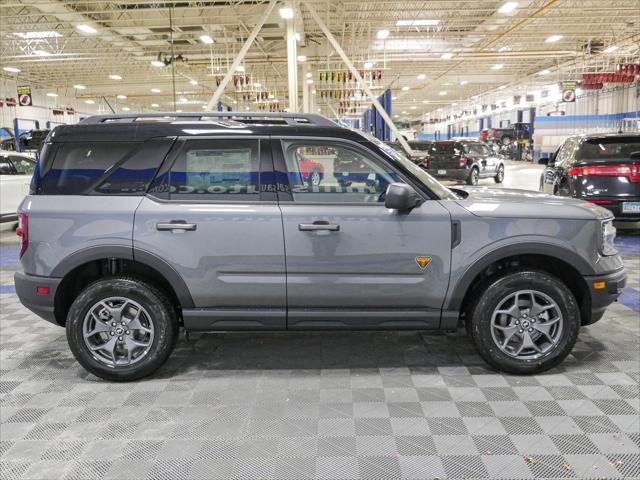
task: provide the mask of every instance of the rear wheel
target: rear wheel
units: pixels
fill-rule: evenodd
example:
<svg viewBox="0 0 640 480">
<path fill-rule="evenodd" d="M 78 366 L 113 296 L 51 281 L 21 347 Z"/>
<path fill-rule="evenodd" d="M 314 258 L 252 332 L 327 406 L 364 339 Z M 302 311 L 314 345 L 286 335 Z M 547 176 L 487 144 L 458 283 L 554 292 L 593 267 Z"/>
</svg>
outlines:
<svg viewBox="0 0 640 480">
<path fill-rule="evenodd" d="M 504 165 L 500 165 L 494 177 L 494 181 L 497 183 L 502 183 L 504 179 Z"/>
<path fill-rule="evenodd" d="M 472 337 L 480 355 L 491 365 L 501 371 L 517 374 L 532 374 L 545 371 L 559 364 L 570 352 L 576 342 L 580 326 L 580 315 L 578 305 L 571 291 L 557 278 L 544 272 L 528 270 L 520 270 L 502 274 L 487 281 L 488 286 L 477 298 L 470 310 L 470 328 Z"/>
<path fill-rule="evenodd" d="M 85 369 L 99 377 L 109 380 L 123 381 L 139 379 L 152 373 L 164 363 L 171 353 L 178 337 L 178 325 L 176 312 L 163 292 L 143 281 L 128 277 L 115 277 L 99 280 L 89 285 L 76 299 L 69 310 L 66 327 L 68 343 L 72 352 L 78 361 Z"/>
<path fill-rule="evenodd" d="M 309 178 L 309 182 L 311 186 L 317 186 L 321 183 L 322 177 L 319 171 L 318 170 L 314 170 L 310 173 Z"/>
<path fill-rule="evenodd" d="M 479 177 L 479 172 L 477 168 L 473 167 L 470 172 L 468 177 L 467 178 L 466 183 L 469 185 L 474 185 L 472 186 L 478 185 Z"/>
</svg>

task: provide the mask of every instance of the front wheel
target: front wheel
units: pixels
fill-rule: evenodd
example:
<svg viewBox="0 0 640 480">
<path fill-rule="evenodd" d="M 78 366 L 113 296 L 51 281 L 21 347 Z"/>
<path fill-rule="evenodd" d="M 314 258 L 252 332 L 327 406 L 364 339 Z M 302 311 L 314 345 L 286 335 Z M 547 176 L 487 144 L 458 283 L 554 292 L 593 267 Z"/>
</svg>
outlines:
<svg viewBox="0 0 640 480">
<path fill-rule="evenodd" d="M 479 172 L 477 168 L 473 167 L 470 172 L 468 178 L 467 176 L 466 184 L 474 186 L 478 185 L 479 177 Z"/>
<path fill-rule="evenodd" d="M 519 270 L 502 274 L 487 281 L 488 287 L 482 291 L 470 310 L 470 329 L 473 340 L 480 355 L 492 366 L 501 371 L 516 374 L 536 374 L 547 370 L 559 364 L 571 351 L 577 339 L 580 326 L 580 316 L 578 304 L 570 290 L 557 278 L 545 272 L 530 270 Z"/>
<path fill-rule="evenodd" d="M 321 182 L 322 178 L 322 176 L 318 170 L 314 170 L 310 173 L 309 178 L 309 184 L 312 186 L 319 186 Z"/>
<path fill-rule="evenodd" d="M 176 312 L 164 293 L 153 286 L 139 279 L 128 277 L 113 277 L 96 281 L 83 290 L 73 303 L 67 317 L 66 332 L 70 348 L 76 359 L 86 370 L 103 379 L 119 381 L 135 380 L 151 374 L 164 363 L 171 353 L 178 337 L 178 324 Z"/>
<path fill-rule="evenodd" d="M 495 183 L 502 183 L 504 179 L 504 166 L 502 165 L 501 164 L 498 168 L 498 169 L 494 178 Z"/>
</svg>

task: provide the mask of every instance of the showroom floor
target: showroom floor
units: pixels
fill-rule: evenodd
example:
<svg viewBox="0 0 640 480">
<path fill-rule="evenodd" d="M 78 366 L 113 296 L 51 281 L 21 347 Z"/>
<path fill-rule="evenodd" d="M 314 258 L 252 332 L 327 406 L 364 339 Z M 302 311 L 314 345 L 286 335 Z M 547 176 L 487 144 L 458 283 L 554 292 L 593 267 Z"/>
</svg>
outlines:
<svg viewBox="0 0 640 480">
<path fill-rule="evenodd" d="M 251 333 L 209 334 L 182 338 L 169 362 L 151 379 L 126 384 L 109 383 L 87 374 L 71 357 L 63 330 L 38 319 L 22 307 L 15 296 L 13 273 L 18 267 L 15 237 L 5 232 L 0 238 L 0 421 L 1 479 L 227 479 L 310 478 L 423 479 L 640 478 L 640 236 L 621 235 L 617 241 L 630 277 L 621 301 L 611 306 L 601 322 L 583 329 L 572 355 L 559 367 L 541 376 L 507 376 L 490 370 L 477 355 L 465 333 L 376 332 Z M 516 163 L 507 167 L 507 186 L 537 187 L 539 167 Z"/>
</svg>

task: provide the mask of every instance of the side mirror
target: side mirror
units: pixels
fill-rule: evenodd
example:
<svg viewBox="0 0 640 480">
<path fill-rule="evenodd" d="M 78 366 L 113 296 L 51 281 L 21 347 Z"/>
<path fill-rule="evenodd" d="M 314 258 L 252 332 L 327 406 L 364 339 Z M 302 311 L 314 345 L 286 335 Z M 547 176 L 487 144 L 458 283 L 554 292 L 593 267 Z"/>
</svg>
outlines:
<svg viewBox="0 0 640 480">
<path fill-rule="evenodd" d="M 385 196 L 385 208 L 394 209 L 400 211 L 406 211 L 415 207 L 421 203 L 421 198 L 413 188 L 406 184 L 402 183 L 392 183 L 387 188 Z"/>
</svg>

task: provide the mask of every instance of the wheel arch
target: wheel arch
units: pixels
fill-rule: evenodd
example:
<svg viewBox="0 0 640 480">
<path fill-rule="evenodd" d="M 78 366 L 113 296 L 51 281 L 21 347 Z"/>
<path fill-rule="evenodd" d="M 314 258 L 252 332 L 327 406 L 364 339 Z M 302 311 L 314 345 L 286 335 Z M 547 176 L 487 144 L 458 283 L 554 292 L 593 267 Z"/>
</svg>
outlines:
<svg viewBox="0 0 640 480">
<path fill-rule="evenodd" d="M 81 250 L 67 257 L 55 267 L 51 273 L 52 277 L 63 278 L 56 291 L 54 302 L 54 307 L 56 322 L 61 325 L 65 325 L 67 313 L 78 292 L 89 283 L 105 276 L 123 274 L 134 275 L 152 284 L 166 292 L 173 304 L 178 308 L 194 308 L 194 303 L 186 283 L 174 268 L 164 260 L 152 253 L 144 250 L 123 246 L 97 246 Z"/>
</svg>

